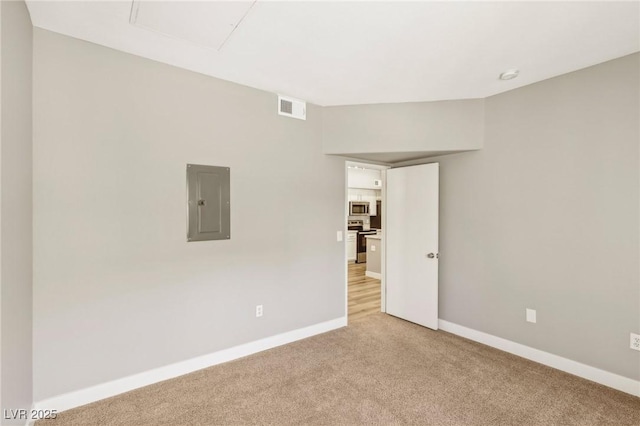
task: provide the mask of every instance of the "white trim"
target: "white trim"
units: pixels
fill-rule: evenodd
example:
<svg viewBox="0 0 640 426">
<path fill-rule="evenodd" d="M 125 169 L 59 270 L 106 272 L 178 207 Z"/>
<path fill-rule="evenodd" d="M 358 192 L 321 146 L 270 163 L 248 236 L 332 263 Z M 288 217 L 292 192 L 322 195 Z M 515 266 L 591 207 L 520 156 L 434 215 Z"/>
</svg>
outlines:
<svg viewBox="0 0 640 426">
<path fill-rule="evenodd" d="M 34 426 L 37 419 L 31 419 L 31 416 L 32 410 L 36 410 L 35 403 L 32 403 L 28 414 L 28 418 L 26 421 L 25 426 Z"/>
<path fill-rule="evenodd" d="M 382 277 L 381 273 L 378 273 L 369 271 L 365 271 L 365 276 L 372 278 L 381 280 L 382 278 Z"/>
<path fill-rule="evenodd" d="M 347 235 L 347 238 L 345 238 L 344 247 L 345 254 L 344 256 L 345 260 L 344 265 L 345 265 L 344 276 L 344 293 L 345 297 L 344 302 L 345 309 L 344 313 L 345 317 L 348 317 L 348 274 L 350 259 L 348 258 L 349 254 L 347 249 L 348 231 L 349 200 L 348 189 L 348 178 L 349 162 L 345 160 L 344 169 L 344 211 L 344 225 L 345 235 Z M 356 246 L 357 244 L 357 235 L 356 237 Z M 357 258 L 357 252 L 356 254 L 356 260 Z"/>
<path fill-rule="evenodd" d="M 29 410 L 29 415 L 27 419 L 27 422 L 23 425 L 26 426 L 33 426 L 36 424 L 36 420 L 39 420 L 37 419 L 32 419 L 31 417 L 30 419 L 32 410 L 36 410 L 36 406 L 35 404 L 31 404 L 31 410 Z"/>
<path fill-rule="evenodd" d="M 640 397 L 640 381 L 635 380 L 565 358 L 492 335 L 469 328 L 440 319 L 439 324 L 440 329 L 457 335 L 542 364 L 604 385 L 632 395 Z"/>
<path fill-rule="evenodd" d="M 387 188 L 386 181 L 387 171 L 389 168 L 381 170 L 382 186 L 381 194 L 382 198 L 382 218 L 383 222 L 381 225 L 383 234 L 381 248 L 381 260 L 380 264 L 381 268 L 381 312 L 386 312 L 386 239 L 384 235 L 387 228 L 386 220 L 387 216 L 386 214 L 387 202 Z"/>
<path fill-rule="evenodd" d="M 347 316 L 269 337 L 198 357 L 150 370 L 83 389 L 67 393 L 34 403 L 34 409 L 54 409 L 60 412 L 165 380 L 177 377 L 198 370 L 233 360 L 296 341 L 343 327 L 347 325 Z"/>
</svg>

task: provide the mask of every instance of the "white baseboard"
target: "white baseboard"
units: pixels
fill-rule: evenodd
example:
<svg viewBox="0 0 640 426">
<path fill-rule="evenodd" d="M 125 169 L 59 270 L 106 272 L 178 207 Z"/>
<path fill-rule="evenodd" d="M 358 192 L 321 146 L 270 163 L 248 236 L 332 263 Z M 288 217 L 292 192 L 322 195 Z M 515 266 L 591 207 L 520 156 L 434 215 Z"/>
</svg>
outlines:
<svg viewBox="0 0 640 426">
<path fill-rule="evenodd" d="M 365 271 L 365 275 L 372 278 L 379 279 L 380 279 L 381 281 L 382 277 L 381 273 L 378 273 L 369 271 Z"/>
<path fill-rule="evenodd" d="M 34 403 L 34 409 L 55 410 L 60 412 L 113 396 L 145 386 L 193 372 L 205 368 L 233 360 L 339 328 L 347 326 L 347 316 L 258 340 L 206 355 L 179 362 L 87 388 L 67 393 Z"/>
<path fill-rule="evenodd" d="M 34 426 L 36 421 L 36 419 L 27 419 L 25 425 L 26 426 Z M 29 413 L 30 414 L 33 412 L 31 411 L 36 409 L 35 404 L 36 403 L 32 403 L 31 406 Z M 30 415 L 29 417 L 31 417 Z"/>
<path fill-rule="evenodd" d="M 626 377 L 590 366 L 565 358 L 492 335 L 472 329 L 440 319 L 438 323 L 440 329 L 501 350 L 539 363 L 601 384 L 635 396 L 640 397 L 640 382 Z"/>
</svg>

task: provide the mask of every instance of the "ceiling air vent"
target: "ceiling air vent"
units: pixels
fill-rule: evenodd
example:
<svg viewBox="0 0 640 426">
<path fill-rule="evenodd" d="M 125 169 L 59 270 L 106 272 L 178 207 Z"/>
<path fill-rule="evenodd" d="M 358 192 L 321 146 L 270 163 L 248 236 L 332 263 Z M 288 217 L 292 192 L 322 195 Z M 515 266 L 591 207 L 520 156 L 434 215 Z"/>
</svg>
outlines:
<svg viewBox="0 0 640 426">
<path fill-rule="evenodd" d="M 298 99 L 278 95 L 278 114 L 289 117 L 304 120 L 306 120 L 306 102 Z"/>
</svg>

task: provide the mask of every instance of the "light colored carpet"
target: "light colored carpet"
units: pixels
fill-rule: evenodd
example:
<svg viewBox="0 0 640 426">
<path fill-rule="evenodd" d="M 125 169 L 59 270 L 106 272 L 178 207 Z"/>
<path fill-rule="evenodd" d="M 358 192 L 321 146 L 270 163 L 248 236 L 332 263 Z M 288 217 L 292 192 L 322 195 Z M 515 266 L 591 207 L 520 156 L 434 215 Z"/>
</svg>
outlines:
<svg viewBox="0 0 640 426">
<path fill-rule="evenodd" d="M 229 425 L 241 424 L 310 425 L 412 424 L 443 425 L 640 425 L 640 399 L 597 384 L 441 331 L 437 332 L 382 314 L 375 314 L 355 322 L 348 327 L 140 389 L 61 413 L 56 420 L 40 421 L 37 425 Z"/>
</svg>

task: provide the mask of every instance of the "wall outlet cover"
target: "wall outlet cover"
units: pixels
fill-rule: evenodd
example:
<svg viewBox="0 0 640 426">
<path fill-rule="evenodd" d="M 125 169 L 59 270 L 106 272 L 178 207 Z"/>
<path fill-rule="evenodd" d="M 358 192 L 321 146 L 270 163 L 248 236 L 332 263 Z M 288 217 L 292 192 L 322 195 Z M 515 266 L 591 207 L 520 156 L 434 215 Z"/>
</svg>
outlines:
<svg viewBox="0 0 640 426">
<path fill-rule="evenodd" d="M 634 350 L 640 351 L 640 334 L 630 333 L 630 348 Z"/>
<path fill-rule="evenodd" d="M 536 323 L 537 321 L 536 314 L 536 310 L 527 308 L 526 311 L 526 321 L 533 323 Z"/>
</svg>

